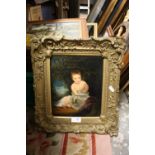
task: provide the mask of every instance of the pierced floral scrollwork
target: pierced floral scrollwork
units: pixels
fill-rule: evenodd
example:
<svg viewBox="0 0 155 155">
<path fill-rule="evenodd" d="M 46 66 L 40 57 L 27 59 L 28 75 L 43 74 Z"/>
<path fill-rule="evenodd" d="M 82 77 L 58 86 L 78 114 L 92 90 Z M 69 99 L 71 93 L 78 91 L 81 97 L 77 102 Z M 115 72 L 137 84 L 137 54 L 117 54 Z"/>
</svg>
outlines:
<svg viewBox="0 0 155 155">
<path fill-rule="evenodd" d="M 34 77 L 35 103 L 36 102 L 35 110 L 37 123 L 45 130 L 48 132 L 93 132 L 101 134 L 109 134 L 113 136 L 117 135 L 118 129 L 118 116 L 117 105 L 119 89 L 120 65 L 121 67 L 122 59 L 123 55 L 126 49 L 125 41 L 121 38 L 94 39 L 86 40 L 68 40 L 61 38 L 56 40 L 49 36 L 45 36 L 41 34 L 32 36 L 31 52 Z M 104 105 L 101 106 L 107 109 L 102 111 L 101 115 L 92 122 L 87 123 L 87 121 L 79 123 L 72 123 L 67 117 L 64 123 L 64 118 L 62 118 L 55 120 L 52 114 L 46 113 L 46 110 L 51 107 L 51 103 L 45 103 L 50 100 L 46 99 L 50 96 L 44 96 L 49 94 L 46 84 L 49 85 L 51 83 L 44 80 L 51 79 L 45 74 L 49 68 L 45 68 L 51 57 L 55 54 L 63 55 L 63 53 L 67 55 L 72 54 L 72 52 L 75 56 L 78 52 L 78 55 L 90 55 L 99 56 L 103 57 L 103 60 L 106 59 L 106 65 L 107 69 L 106 73 L 107 79 L 104 81 L 108 87 L 104 86 L 103 87 L 104 90 L 107 91 L 103 97 L 105 101 Z"/>
<path fill-rule="evenodd" d="M 66 49 L 95 49 L 101 51 L 99 50 L 106 51 L 111 51 L 111 50 L 115 51 L 114 53 L 116 53 L 116 51 L 119 53 L 123 53 L 121 52 L 125 51 L 126 45 L 127 44 L 123 43 L 123 39 L 121 38 L 114 38 L 100 39 L 82 40 L 71 40 L 63 39 L 63 37 L 58 40 L 56 40 L 52 38 L 46 38 L 41 41 L 43 46 L 48 49 Z"/>
</svg>

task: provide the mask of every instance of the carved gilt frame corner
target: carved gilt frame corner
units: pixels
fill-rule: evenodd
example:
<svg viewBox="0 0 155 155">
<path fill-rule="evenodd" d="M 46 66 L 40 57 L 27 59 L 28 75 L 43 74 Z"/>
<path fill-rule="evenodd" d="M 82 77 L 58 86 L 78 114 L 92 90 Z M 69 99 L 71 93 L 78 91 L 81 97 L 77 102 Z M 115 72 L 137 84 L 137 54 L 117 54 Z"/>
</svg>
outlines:
<svg viewBox="0 0 155 155">
<path fill-rule="evenodd" d="M 88 133 L 109 134 L 112 136 L 116 136 L 118 132 L 118 117 L 117 106 L 119 95 L 119 88 L 120 70 L 122 59 L 126 46 L 125 41 L 121 38 L 96 39 L 84 40 L 66 40 L 62 38 L 60 40 L 56 40 L 47 37 L 41 38 L 34 36 L 31 42 L 31 52 L 33 72 L 34 81 L 35 103 L 35 115 L 36 121 L 42 128 L 48 132 L 73 132 L 77 133 L 79 132 Z M 102 93 L 101 114 L 97 117 L 81 117 L 79 122 L 71 122 L 72 117 L 68 116 L 69 117 L 55 116 L 52 113 L 51 99 L 50 92 L 51 88 L 50 83 L 50 58 L 54 55 L 72 55 L 101 56 L 103 59 L 104 66 L 103 76 Z"/>
</svg>

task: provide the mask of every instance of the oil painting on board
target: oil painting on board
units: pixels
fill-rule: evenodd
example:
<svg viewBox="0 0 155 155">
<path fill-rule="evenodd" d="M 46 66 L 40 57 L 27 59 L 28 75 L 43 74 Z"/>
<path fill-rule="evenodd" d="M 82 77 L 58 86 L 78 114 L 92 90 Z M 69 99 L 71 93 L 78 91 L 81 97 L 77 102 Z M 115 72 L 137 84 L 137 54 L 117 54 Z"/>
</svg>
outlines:
<svg viewBox="0 0 155 155">
<path fill-rule="evenodd" d="M 52 107 L 52 112 L 54 116 L 78 116 L 82 117 L 87 116 L 100 116 L 101 110 L 102 83 L 103 71 L 103 58 L 99 56 L 83 56 L 55 55 L 51 57 L 51 85 Z"/>
</svg>

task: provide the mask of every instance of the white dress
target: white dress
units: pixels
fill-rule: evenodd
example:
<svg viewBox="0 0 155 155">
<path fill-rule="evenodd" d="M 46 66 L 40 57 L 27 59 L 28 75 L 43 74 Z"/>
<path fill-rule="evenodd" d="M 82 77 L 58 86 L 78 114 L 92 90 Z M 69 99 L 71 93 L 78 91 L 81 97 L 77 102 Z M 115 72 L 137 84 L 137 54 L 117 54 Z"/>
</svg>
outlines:
<svg viewBox="0 0 155 155">
<path fill-rule="evenodd" d="M 74 94 L 66 96 L 62 98 L 57 102 L 56 106 L 59 107 L 71 107 L 76 110 L 78 110 L 84 105 L 86 100 L 87 100 L 89 96 L 89 92 L 85 93 L 80 93 L 77 95 Z"/>
</svg>

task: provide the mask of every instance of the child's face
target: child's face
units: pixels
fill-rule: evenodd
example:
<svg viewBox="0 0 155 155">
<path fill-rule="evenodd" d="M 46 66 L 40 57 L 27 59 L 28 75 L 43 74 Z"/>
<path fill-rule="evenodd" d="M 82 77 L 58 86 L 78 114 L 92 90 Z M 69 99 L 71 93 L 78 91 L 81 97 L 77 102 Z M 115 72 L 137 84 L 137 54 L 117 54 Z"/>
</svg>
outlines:
<svg viewBox="0 0 155 155">
<path fill-rule="evenodd" d="M 79 74 L 73 74 L 72 76 L 72 80 L 77 84 L 79 84 L 81 81 L 81 75 Z"/>
</svg>

